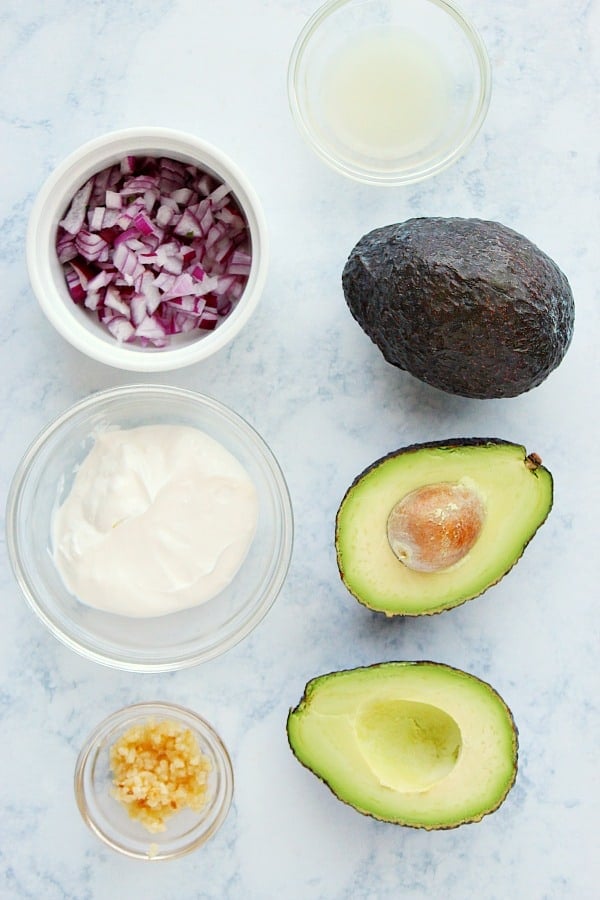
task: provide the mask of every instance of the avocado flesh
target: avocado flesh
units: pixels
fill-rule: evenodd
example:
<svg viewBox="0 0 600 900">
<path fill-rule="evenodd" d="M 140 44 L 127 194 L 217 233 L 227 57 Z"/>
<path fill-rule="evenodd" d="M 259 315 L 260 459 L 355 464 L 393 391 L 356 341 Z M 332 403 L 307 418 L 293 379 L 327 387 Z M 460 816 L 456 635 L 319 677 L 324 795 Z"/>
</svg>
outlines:
<svg viewBox="0 0 600 900">
<path fill-rule="evenodd" d="M 396 451 L 373 464 L 355 480 L 342 501 L 336 517 L 336 547 L 338 567 L 344 584 L 357 600 L 369 608 L 391 615 L 418 615 L 435 613 L 454 607 L 480 594 L 503 577 L 519 559 L 528 543 L 547 516 L 552 506 L 553 484 L 549 471 L 529 456 L 523 446 L 492 439 L 467 439 L 416 445 Z M 387 537 L 387 520 L 391 509 L 399 499 L 420 486 L 441 482 L 463 482 L 477 492 L 485 508 L 485 517 L 478 539 L 463 559 L 446 569 L 435 572 L 419 572 L 407 568 L 393 553 Z"/>
<path fill-rule="evenodd" d="M 538 386 L 561 362 L 571 342 L 574 324 L 574 299 L 567 279 L 551 258 L 521 234 L 499 223 L 476 219 L 423 217 L 375 229 L 362 237 L 354 247 L 343 270 L 342 282 L 345 299 L 352 315 L 388 361 L 430 385 L 450 393 L 476 398 L 513 397 Z"/>
<path fill-rule="evenodd" d="M 435 662 L 392 662 L 323 675 L 307 683 L 302 701 L 288 715 L 287 728 L 289 744 L 296 758 L 329 786 L 336 796 L 359 811 L 389 822 L 428 829 L 447 828 L 478 820 L 501 805 L 516 777 L 518 745 L 516 728 L 509 709 L 490 685 L 462 671 Z"/>
</svg>

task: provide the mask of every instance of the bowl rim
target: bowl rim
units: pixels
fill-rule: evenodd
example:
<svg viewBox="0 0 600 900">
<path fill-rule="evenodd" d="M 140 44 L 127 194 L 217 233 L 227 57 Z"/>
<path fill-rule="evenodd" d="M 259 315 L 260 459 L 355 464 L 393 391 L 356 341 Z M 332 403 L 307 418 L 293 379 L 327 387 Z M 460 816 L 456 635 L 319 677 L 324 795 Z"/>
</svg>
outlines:
<svg viewBox="0 0 600 900">
<path fill-rule="evenodd" d="M 144 373 L 171 371 L 204 360 L 219 350 L 238 334 L 254 312 L 266 283 L 269 260 L 269 241 L 267 225 L 261 202 L 254 188 L 242 170 L 227 154 L 211 143 L 186 132 L 158 126 L 135 126 L 102 134 L 82 144 L 65 157 L 52 171 L 40 188 L 29 215 L 26 237 L 26 262 L 31 287 L 43 313 L 59 334 L 78 350 L 94 360 L 123 370 Z M 232 184 L 234 194 L 247 219 L 253 245 L 252 258 L 249 280 L 241 299 L 230 314 L 214 330 L 185 345 L 148 351 L 109 341 L 82 327 L 61 297 L 55 283 L 51 259 L 44 249 L 62 211 L 64 196 L 72 196 L 80 185 L 95 172 L 100 171 L 116 153 L 116 146 L 122 143 L 130 143 L 131 147 L 122 149 L 117 155 L 122 156 L 128 149 L 133 153 L 144 150 L 163 154 L 179 153 L 211 168 L 225 181 Z"/>
<path fill-rule="evenodd" d="M 16 581 L 29 606 L 54 637 L 84 658 L 118 670 L 153 673 L 181 670 L 195 666 L 220 656 L 238 644 L 256 628 L 272 607 L 282 588 L 290 567 L 293 549 L 294 527 L 293 507 L 287 482 L 277 459 L 264 439 L 248 421 L 228 406 L 212 397 L 192 390 L 172 386 L 141 383 L 102 390 L 86 396 L 55 417 L 37 434 L 24 453 L 14 473 L 8 492 L 5 517 L 5 532 L 7 555 Z M 270 582 L 254 612 L 240 627 L 219 642 L 199 651 L 191 651 L 174 659 L 133 659 L 125 653 L 110 653 L 98 648 L 95 641 L 82 642 L 62 628 L 39 603 L 22 560 L 18 537 L 18 519 L 21 496 L 31 463 L 40 449 L 53 434 L 81 412 L 99 403 L 152 393 L 190 401 L 208 408 L 242 431 L 251 441 L 268 467 L 281 512 L 279 551 Z"/>
<path fill-rule="evenodd" d="M 231 757 L 225 743 L 212 724 L 202 716 L 188 707 L 165 700 L 139 702 L 120 708 L 107 716 L 89 733 L 80 750 L 75 765 L 73 782 L 76 804 L 84 822 L 96 836 L 112 849 L 128 857 L 150 861 L 163 861 L 181 857 L 203 845 L 218 831 L 228 815 L 233 798 L 235 778 Z M 209 828 L 190 840 L 179 848 L 163 853 L 138 852 L 112 839 L 103 829 L 93 814 L 87 799 L 85 780 L 88 766 L 93 760 L 101 742 L 107 738 L 113 729 L 125 730 L 139 720 L 153 717 L 171 718 L 179 723 L 195 729 L 210 748 L 217 761 L 219 772 L 223 779 L 223 792 L 217 813 Z M 154 835 L 147 833 L 150 846 L 154 843 Z"/>
<path fill-rule="evenodd" d="M 324 21 L 344 6 L 356 4 L 356 0 L 326 0 L 306 22 L 297 37 L 292 49 L 287 69 L 287 86 L 288 102 L 292 116 L 301 135 L 314 151 L 329 167 L 355 181 L 368 184 L 388 186 L 400 186 L 417 183 L 444 171 L 461 157 L 479 132 L 487 115 L 491 99 L 492 85 L 492 71 L 487 49 L 479 33 L 471 21 L 452 0 L 422 0 L 422 2 L 436 6 L 450 15 L 461 28 L 471 45 L 478 63 L 481 85 L 479 101 L 473 117 L 460 142 L 435 162 L 421 169 L 402 173 L 397 171 L 385 172 L 373 171 L 340 159 L 326 149 L 316 136 L 307 117 L 303 114 L 299 97 L 298 83 L 304 54 L 313 36 Z M 361 3 L 371 2 L 371 0 L 357 0 Z"/>
</svg>

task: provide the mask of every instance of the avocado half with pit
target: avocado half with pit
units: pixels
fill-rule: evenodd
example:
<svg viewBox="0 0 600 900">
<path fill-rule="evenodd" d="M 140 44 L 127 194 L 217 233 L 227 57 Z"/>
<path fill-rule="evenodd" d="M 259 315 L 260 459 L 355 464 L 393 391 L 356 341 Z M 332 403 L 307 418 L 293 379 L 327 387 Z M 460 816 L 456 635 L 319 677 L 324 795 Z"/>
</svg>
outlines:
<svg viewBox="0 0 600 900">
<path fill-rule="evenodd" d="M 412 616 L 437 613 L 456 606 L 479 595 L 502 578 L 513 567 L 552 508 L 553 478 L 535 453 L 529 454 L 523 446 L 492 438 L 472 438 L 417 444 L 397 450 L 375 462 L 357 477 L 344 496 L 336 516 L 335 543 L 339 574 L 351 594 L 363 605 L 386 614 Z"/>
<path fill-rule="evenodd" d="M 476 219 L 423 217 L 375 229 L 362 237 L 351 252 L 342 274 L 343 293 L 352 315 L 390 363 L 405 370 L 426 383 L 447 392 L 473 398 L 513 397 L 537 386 L 560 364 L 570 344 L 574 325 L 574 299 L 566 277 L 553 260 L 523 235 L 497 222 Z"/>
<path fill-rule="evenodd" d="M 323 675 L 308 682 L 299 705 L 290 711 L 287 721 L 288 742 L 298 760 L 328 785 L 337 797 L 360 812 L 388 822 L 426 829 L 443 829 L 477 821 L 500 806 L 516 779 L 518 750 L 517 730 L 509 707 L 488 683 L 457 669 L 434 662 L 390 662 Z"/>
</svg>

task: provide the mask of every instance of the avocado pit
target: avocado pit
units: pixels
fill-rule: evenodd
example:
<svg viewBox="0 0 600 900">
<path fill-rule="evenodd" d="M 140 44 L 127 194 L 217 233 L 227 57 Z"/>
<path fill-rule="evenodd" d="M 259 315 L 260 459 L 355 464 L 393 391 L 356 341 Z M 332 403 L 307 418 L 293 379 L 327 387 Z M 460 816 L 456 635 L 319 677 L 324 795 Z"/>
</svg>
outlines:
<svg viewBox="0 0 600 900">
<path fill-rule="evenodd" d="M 387 535 L 389 544 L 397 559 L 413 571 L 430 573 L 444 570 L 454 565 L 464 558 L 479 538 L 485 519 L 485 510 L 481 499 L 475 490 L 466 484 L 441 482 L 420 487 L 410 492 L 394 505 L 387 520 Z"/>
</svg>

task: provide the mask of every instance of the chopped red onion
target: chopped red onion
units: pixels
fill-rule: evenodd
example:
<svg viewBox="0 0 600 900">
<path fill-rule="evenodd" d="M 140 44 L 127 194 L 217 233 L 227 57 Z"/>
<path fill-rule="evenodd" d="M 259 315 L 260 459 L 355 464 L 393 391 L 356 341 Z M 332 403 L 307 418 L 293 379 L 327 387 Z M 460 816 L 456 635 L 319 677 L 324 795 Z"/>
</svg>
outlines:
<svg viewBox="0 0 600 900">
<path fill-rule="evenodd" d="M 189 238 L 198 237 L 202 235 L 202 229 L 199 222 L 189 210 L 185 210 L 174 228 L 174 233 L 179 236 L 185 236 Z"/>
<path fill-rule="evenodd" d="M 131 174 L 135 171 L 135 167 L 136 159 L 134 156 L 127 156 L 121 161 L 120 166 L 120 171 L 124 174 Z"/>
<path fill-rule="evenodd" d="M 250 230 L 229 186 L 194 166 L 167 158 L 129 156 L 91 177 L 76 193 L 57 230 L 56 249 L 63 268 L 68 290 L 73 301 L 88 308 L 119 342 L 136 342 L 142 346 L 166 347 L 170 336 L 195 330 L 213 330 L 233 309 L 243 293 L 251 268 Z"/>
<path fill-rule="evenodd" d="M 107 190 L 105 194 L 105 203 L 107 209 L 120 210 L 122 207 L 122 200 L 121 195 L 117 192 L 111 190 Z"/>
<path fill-rule="evenodd" d="M 189 188 L 180 188 L 170 193 L 171 198 L 180 206 L 185 206 L 191 202 L 193 195 L 193 191 Z"/>
<path fill-rule="evenodd" d="M 76 194 L 71 203 L 69 210 L 59 224 L 63 229 L 73 235 L 76 235 L 81 229 L 85 220 L 85 216 L 93 185 L 93 178 L 82 186 Z"/>
<path fill-rule="evenodd" d="M 154 227 L 147 214 L 145 214 L 140 212 L 135 216 L 133 221 L 135 226 L 143 235 L 147 236 L 154 233 Z"/>
<path fill-rule="evenodd" d="M 113 286 L 109 286 L 106 290 L 105 295 L 104 306 L 117 312 L 122 314 L 125 318 L 129 319 L 131 315 L 129 304 L 122 300 L 119 290 Z"/>
<path fill-rule="evenodd" d="M 216 327 L 219 318 L 217 313 L 215 312 L 205 310 L 200 318 L 201 327 L 212 330 Z"/>
<path fill-rule="evenodd" d="M 106 322 L 107 327 L 111 334 L 120 342 L 124 342 L 129 340 L 134 336 L 135 332 L 134 327 L 128 319 L 120 316 L 115 316 L 114 318 L 110 319 Z"/>
<path fill-rule="evenodd" d="M 87 288 L 88 292 L 94 292 L 109 285 L 114 277 L 114 274 L 105 269 L 99 271 L 97 275 L 96 275 L 88 281 Z"/>
<path fill-rule="evenodd" d="M 105 211 L 105 207 L 101 206 L 98 206 L 90 211 L 89 217 L 90 231 L 100 231 L 103 226 Z"/>
<path fill-rule="evenodd" d="M 75 240 L 73 236 L 64 230 L 61 236 L 57 241 L 56 247 L 58 255 L 59 262 L 63 264 L 77 257 L 78 253 L 77 249 L 75 245 Z"/>
<path fill-rule="evenodd" d="M 88 290 L 85 296 L 84 305 L 88 310 L 96 311 L 101 303 L 102 298 L 102 294 L 98 291 L 94 291 Z"/>
<path fill-rule="evenodd" d="M 156 213 L 156 224 L 161 227 L 167 226 L 173 218 L 175 211 L 172 207 L 163 202 Z"/>
<path fill-rule="evenodd" d="M 80 281 L 78 274 L 74 268 L 70 268 L 66 273 L 66 281 L 69 292 L 73 300 L 78 304 L 85 301 L 86 296 L 86 292 Z"/>
</svg>

